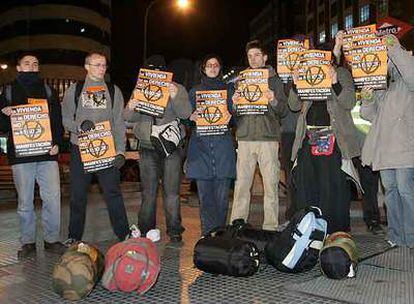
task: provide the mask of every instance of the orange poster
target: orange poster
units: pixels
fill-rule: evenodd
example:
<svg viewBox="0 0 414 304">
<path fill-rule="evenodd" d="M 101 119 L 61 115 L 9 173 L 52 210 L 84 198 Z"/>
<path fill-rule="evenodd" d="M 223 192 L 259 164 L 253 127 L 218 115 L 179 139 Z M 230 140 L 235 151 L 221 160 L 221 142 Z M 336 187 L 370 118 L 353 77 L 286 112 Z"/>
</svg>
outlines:
<svg viewBox="0 0 414 304">
<path fill-rule="evenodd" d="M 268 81 L 269 75 L 268 69 L 248 69 L 240 72 L 238 80 L 237 91 L 240 95 L 240 98 L 236 106 L 237 115 L 263 114 L 268 111 L 268 105 L 269 101 L 265 94 L 269 91 Z"/>
<path fill-rule="evenodd" d="M 141 112 L 157 117 L 162 117 L 163 115 L 169 99 L 169 84 L 172 82 L 173 74 L 169 72 L 158 71 L 156 70 L 140 69 L 135 90 L 134 90 L 132 99 L 136 106 L 135 110 Z"/>
<path fill-rule="evenodd" d="M 299 77 L 296 85 L 298 94 L 302 99 L 311 100 L 326 100 L 331 94 L 331 89 L 332 85 L 329 70 L 332 55 L 330 51 L 313 50 L 310 50 L 302 52 L 299 70 Z"/>
<path fill-rule="evenodd" d="M 373 24 L 369 25 L 353 28 L 346 30 L 345 29 L 343 40 L 343 50 L 345 58 L 347 62 L 351 63 L 351 59 L 349 55 L 349 53 L 353 47 L 354 41 L 359 40 L 361 40 L 371 38 L 375 38 L 376 36 L 376 24 Z"/>
<path fill-rule="evenodd" d="M 110 123 L 108 120 L 95 124 L 95 128 L 91 131 L 80 133 L 78 136 L 78 142 L 82 163 L 83 163 L 85 172 L 92 172 L 112 167 L 116 155 L 115 146 Z"/>
<path fill-rule="evenodd" d="M 52 139 L 49 114 L 47 99 L 29 99 L 29 104 L 26 105 L 12 106 L 11 123 L 13 140 L 15 147 L 15 151 L 16 157 L 24 157 L 48 154 L 52 147 Z"/>
<path fill-rule="evenodd" d="M 375 37 L 373 38 L 367 38 L 354 41 L 351 50 L 349 51 L 350 65 L 352 69 L 352 74 L 356 88 L 361 88 L 364 86 L 370 86 L 375 89 L 386 89 L 387 85 L 387 48 L 380 37 Z"/>
<path fill-rule="evenodd" d="M 196 108 L 199 113 L 196 122 L 196 127 L 197 135 L 201 136 L 208 135 L 221 135 L 228 131 L 228 118 L 230 114 L 228 111 L 227 102 L 227 90 L 212 90 L 210 91 L 196 91 Z"/>
<path fill-rule="evenodd" d="M 286 84 L 292 77 L 292 72 L 299 66 L 300 60 L 300 54 L 309 48 L 309 40 L 305 39 L 304 41 L 300 41 L 292 39 L 282 39 L 277 41 L 277 72 L 282 81 Z"/>
</svg>

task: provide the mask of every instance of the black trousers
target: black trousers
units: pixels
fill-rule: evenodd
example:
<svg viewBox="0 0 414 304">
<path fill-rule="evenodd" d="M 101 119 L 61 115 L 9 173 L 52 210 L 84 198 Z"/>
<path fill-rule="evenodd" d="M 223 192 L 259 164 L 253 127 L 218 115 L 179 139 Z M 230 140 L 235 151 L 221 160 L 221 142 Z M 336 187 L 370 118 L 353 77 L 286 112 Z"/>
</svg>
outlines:
<svg viewBox="0 0 414 304">
<path fill-rule="evenodd" d="M 295 209 L 297 210 L 311 205 L 320 207 L 323 214 L 326 218 L 328 223 L 328 233 L 339 231 L 350 231 L 350 187 L 345 174 L 341 169 L 341 153 L 336 143 L 334 149 L 333 154 L 329 156 L 315 156 L 311 154 L 311 147 L 305 138 L 301 149 L 299 150 L 297 164 L 293 171 L 293 179 L 295 190 Z"/>
<path fill-rule="evenodd" d="M 367 225 L 371 225 L 376 223 L 380 223 L 380 213 L 378 205 L 378 194 L 379 180 L 380 176 L 379 171 L 372 171 L 371 167 L 367 166 L 362 166 L 360 158 L 353 158 L 352 160 L 354 165 L 358 171 L 362 188 L 364 190 L 363 197 L 363 217 L 364 221 Z"/>
<path fill-rule="evenodd" d="M 293 162 L 291 161 L 292 147 L 294 142 L 295 136 L 295 132 L 283 132 L 281 135 L 281 147 L 280 151 L 281 157 L 281 169 L 285 171 L 286 181 L 287 199 L 285 215 L 286 219 L 290 219 L 293 214 L 295 209 L 294 204 L 294 200 L 293 196 L 294 194 L 294 190 L 292 184 L 292 173 L 291 171 L 293 166 Z"/>
<path fill-rule="evenodd" d="M 70 209 L 69 232 L 68 237 L 77 240 L 81 240 L 84 232 L 88 189 L 92 179 L 93 174 L 96 175 L 103 192 L 113 230 L 120 241 L 123 241 L 129 232 L 129 228 L 127 216 L 120 187 L 120 174 L 118 169 L 114 167 L 95 172 L 95 174 L 85 173 L 81 160 L 78 146 L 72 144 L 71 151 L 70 171 L 71 193 Z"/>
</svg>

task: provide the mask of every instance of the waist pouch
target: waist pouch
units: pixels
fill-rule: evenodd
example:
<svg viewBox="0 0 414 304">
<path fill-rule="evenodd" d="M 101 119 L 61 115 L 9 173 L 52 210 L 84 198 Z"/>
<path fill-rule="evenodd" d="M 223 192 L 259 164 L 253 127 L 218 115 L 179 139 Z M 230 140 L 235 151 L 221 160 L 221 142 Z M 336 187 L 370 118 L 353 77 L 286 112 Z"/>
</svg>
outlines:
<svg viewBox="0 0 414 304">
<path fill-rule="evenodd" d="M 331 127 L 322 127 L 320 128 L 308 128 L 307 131 L 308 143 L 311 147 L 311 154 L 315 156 L 327 156 L 332 155 L 334 149 L 335 139 L 333 132 Z"/>
</svg>

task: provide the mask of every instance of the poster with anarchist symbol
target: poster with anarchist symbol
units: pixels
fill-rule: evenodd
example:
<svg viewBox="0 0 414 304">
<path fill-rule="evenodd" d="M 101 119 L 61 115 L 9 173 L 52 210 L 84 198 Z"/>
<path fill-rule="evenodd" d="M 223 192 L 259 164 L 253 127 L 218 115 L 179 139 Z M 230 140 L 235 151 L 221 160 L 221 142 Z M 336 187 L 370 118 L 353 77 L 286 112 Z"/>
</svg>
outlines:
<svg viewBox="0 0 414 304">
<path fill-rule="evenodd" d="M 137 82 L 133 94 L 131 101 L 135 106 L 135 110 L 156 117 L 163 117 L 170 95 L 169 92 L 169 86 L 172 81 L 173 73 L 161 71 L 144 69 L 140 69 Z"/>
<path fill-rule="evenodd" d="M 356 89 L 359 89 L 365 86 L 369 86 L 373 88 L 382 90 L 387 88 L 387 48 L 380 37 L 373 38 L 368 38 L 354 41 L 351 50 L 349 51 L 350 63 Z"/>
<path fill-rule="evenodd" d="M 12 107 L 12 113 L 10 117 L 12 130 L 12 135 L 15 148 L 15 153 L 16 157 L 28 157 L 48 154 L 52 147 L 52 138 L 48 105 L 46 99 L 36 99 L 28 98 L 28 104 L 15 106 Z"/>
<path fill-rule="evenodd" d="M 291 39 L 282 39 L 277 41 L 277 72 L 279 76 L 284 83 L 288 83 L 289 80 L 292 79 L 292 74 L 294 70 L 298 68 L 299 65 L 301 52 L 309 49 L 309 38 L 302 41 Z"/>
<path fill-rule="evenodd" d="M 92 109 L 106 109 L 107 105 L 106 90 L 104 86 L 89 86 L 82 92 L 81 97 L 82 106 L 85 108 Z"/>
<path fill-rule="evenodd" d="M 198 136 L 215 135 L 221 135 L 225 134 L 228 130 L 228 120 L 230 116 L 227 105 L 227 90 L 212 90 L 210 91 L 196 91 L 196 109 L 198 113 L 196 121 L 196 132 Z"/>
<path fill-rule="evenodd" d="M 269 101 L 266 95 L 269 90 L 268 80 L 269 76 L 269 69 L 247 69 L 240 72 L 237 83 L 237 92 L 241 95 L 236 105 L 236 109 L 237 115 L 248 115 L 265 114 L 268 110 L 268 105 Z"/>
<path fill-rule="evenodd" d="M 376 27 L 375 23 L 370 25 L 362 26 L 348 29 L 344 31 L 343 41 L 343 45 L 342 47 L 344 55 L 346 61 L 350 64 L 352 63 L 352 59 L 350 56 L 350 52 L 352 49 L 354 45 L 354 41 L 357 41 L 367 39 L 376 38 Z"/>
<path fill-rule="evenodd" d="M 332 55 L 330 51 L 312 50 L 308 50 L 303 52 L 302 51 L 300 65 L 298 69 L 298 78 L 296 86 L 298 94 L 302 99 L 309 100 L 326 100 L 331 94 L 331 78 L 329 73 L 329 69 Z"/>
<path fill-rule="evenodd" d="M 86 173 L 94 172 L 112 167 L 116 154 L 115 146 L 110 123 L 109 121 L 104 121 L 99 123 L 95 123 L 95 127 L 91 131 L 83 132 L 78 135 L 78 143 L 82 162 Z"/>
</svg>

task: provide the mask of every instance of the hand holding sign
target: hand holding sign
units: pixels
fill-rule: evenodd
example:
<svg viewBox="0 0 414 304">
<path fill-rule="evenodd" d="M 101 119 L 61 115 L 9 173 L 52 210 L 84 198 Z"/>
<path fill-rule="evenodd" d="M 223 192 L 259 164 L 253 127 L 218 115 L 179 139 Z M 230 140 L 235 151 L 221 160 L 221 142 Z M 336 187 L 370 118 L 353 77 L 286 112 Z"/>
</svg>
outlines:
<svg viewBox="0 0 414 304">
<path fill-rule="evenodd" d="M 387 49 L 388 49 L 399 43 L 398 38 L 393 35 L 390 34 L 383 37 L 383 43 L 386 45 Z"/>
<path fill-rule="evenodd" d="M 178 88 L 175 84 L 171 83 L 169 85 L 169 90 L 170 96 L 173 100 L 175 98 L 178 92 Z"/>
<path fill-rule="evenodd" d="M 337 83 L 338 82 L 337 73 L 336 69 L 331 65 L 329 68 L 329 74 L 331 78 L 332 84 L 333 85 Z"/>
<path fill-rule="evenodd" d="M 12 113 L 12 107 L 8 106 L 2 109 L 2 113 L 7 116 L 10 116 Z"/>
<path fill-rule="evenodd" d="M 49 150 L 49 155 L 54 156 L 52 155 L 57 155 L 59 152 L 59 147 L 58 145 L 54 145 L 50 151 Z"/>
<path fill-rule="evenodd" d="M 373 97 L 373 88 L 368 86 L 364 86 L 361 90 L 361 94 L 360 92 L 361 98 L 363 100 L 371 100 Z"/>
</svg>

